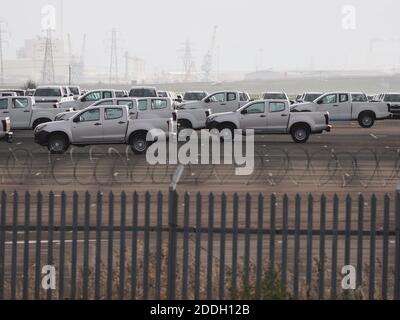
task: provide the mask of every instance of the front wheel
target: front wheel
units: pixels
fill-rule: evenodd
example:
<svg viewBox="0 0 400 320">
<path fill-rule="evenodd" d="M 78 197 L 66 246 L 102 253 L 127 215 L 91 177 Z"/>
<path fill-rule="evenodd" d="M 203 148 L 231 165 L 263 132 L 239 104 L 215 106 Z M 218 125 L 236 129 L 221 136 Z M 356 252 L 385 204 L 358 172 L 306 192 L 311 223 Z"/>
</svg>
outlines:
<svg viewBox="0 0 400 320">
<path fill-rule="evenodd" d="M 291 135 L 294 142 L 299 143 L 306 143 L 309 138 L 310 134 L 310 130 L 307 126 L 303 126 L 302 125 L 298 126 L 295 126 L 291 131 Z"/>
<path fill-rule="evenodd" d="M 369 128 L 373 126 L 375 121 L 375 118 L 373 114 L 369 112 L 367 112 L 361 114 L 358 119 L 359 125 L 364 128 Z"/>
<path fill-rule="evenodd" d="M 130 141 L 131 148 L 134 153 L 137 154 L 144 154 L 150 145 L 149 141 L 146 140 L 147 134 L 145 133 L 140 133 L 133 135 L 133 136 Z"/>
<path fill-rule="evenodd" d="M 48 141 L 48 150 L 49 150 L 51 154 L 61 154 L 65 152 L 68 149 L 69 145 L 68 139 L 63 135 L 59 134 L 55 134 L 51 136 L 50 137 Z"/>
</svg>

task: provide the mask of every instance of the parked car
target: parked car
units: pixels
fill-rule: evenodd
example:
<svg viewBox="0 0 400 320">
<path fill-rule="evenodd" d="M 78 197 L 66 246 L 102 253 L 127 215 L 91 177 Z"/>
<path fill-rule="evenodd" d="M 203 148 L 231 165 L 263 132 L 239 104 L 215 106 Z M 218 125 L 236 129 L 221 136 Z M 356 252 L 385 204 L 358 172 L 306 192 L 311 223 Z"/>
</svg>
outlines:
<svg viewBox="0 0 400 320">
<path fill-rule="evenodd" d="M 37 126 L 34 132 L 35 142 L 43 146 L 47 146 L 48 150 L 52 153 L 64 153 L 70 145 L 120 144 L 126 144 L 130 145 L 133 151 L 138 154 L 145 153 L 150 144 L 159 136 L 146 137 L 151 129 L 157 129 L 158 134 L 162 134 L 169 133 L 173 130 L 172 119 L 157 118 L 147 119 L 129 119 L 129 106 L 92 106 L 78 112 L 67 120 L 50 122 Z"/>
<path fill-rule="evenodd" d="M 106 89 L 101 89 L 95 90 L 90 91 L 79 97 L 76 100 L 68 101 L 57 104 L 57 108 L 73 108 L 77 110 L 81 110 L 87 107 L 100 100 L 105 99 L 110 99 L 118 97 L 125 97 L 127 93 L 122 90 Z"/>
<path fill-rule="evenodd" d="M 25 96 L 26 93 L 25 90 L 21 89 L 0 89 L 0 92 L 13 92 L 18 96 Z"/>
<path fill-rule="evenodd" d="M 184 102 L 177 107 L 178 124 L 180 128 L 189 128 L 198 129 L 205 128 L 207 116 L 213 113 L 227 112 L 236 110 L 250 101 L 250 96 L 245 92 L 229 90 L 229 91 L 216 92 L 206 97 L 200 101 Z"/>
<path fill-rule="evenodd" d="M 69 85 L 68 88 L 71 93 L 72 93 L 75 100 L 79 98 L 80 95 L 81 97 L 81 90 L 79 86 L 73 86 Z"/>
<path fill-rule="evenodd" d="M 11 131 L 11 122 L 9 117 L 0 117 L 0 139 L 5 139 L 9 142 L 12 142 L 13 134 Z"/>
<path fill-rule="evenodd" d="M 132 87 L 129 92 L 129 97 L 143 98 L 148 97 L 158 97 L 157 90 L 155 87 Z"/>
<path fill-rule="evenodd" d="M 184 93 L 183 97 L 183 101 L 200 101 L 206 97 L 208 96 L 208 92 L 204 91 L 188 91 Z"/>
<path fill-rule="evenodd" d="M 289 100 L 288 97 L 285 92 L 266 92 L 262 94 L 262 99 L 265 100 Z"/>
<path fill-rule="evenodd" d="M 67 91 L 61 86 L 41 86 L 36 89 L 34 94 L 35 102 L 37 105 L 43 108 L 53 108 L 58 106 L 56 104 L 71 101 L 73 101 L 73 96 L 68 95 L 68 91 Z"/>
<path fill-rule="evenodd" d="M 392 113 L 393 117 L 397 117 L 396 118 L 400 116 L 400 93 L 382 93 L 377 96 L 377 100 L 379 101 L 390 105 L 390 112 Z"/>
<path fill-rule="evenodd" d="M 247 104 L 234 112 L 229 112 L 210 115 L 207 119 L 206 127 L 209 129 L 217 129 L 221 131 L 227 128 L 233 136 L 235 129 L 253 129 L 255 134 L 290 134 L 295 142 L 300 143 L 305 143 L 309 138 L 310 134 L 321 133 L 324 131 L 330 131 L 331 127 L 329 123 L 329 112 L 323 112 L 295 113 L 290 112 L 290 105 L 288 99 L 282 100 L 264 100 L 254 101 Z"/>
<path fill-rule="evenodd" d="M 296 101 L 301 103 L 304 102 L 312 102 L 318 98 L 324 93 L 320 92 L 306 92 L 301 95 L 301 97 L 297 100 L 296 98 Z"/>
<path fill-rule="evenodd" d="M 37 125 L 54 120 L 56 115 L 63 110 L 52 108 L 38 108 L 34 103 L 34 99 L 31 97 L 5 97 L 0 99 L 0 117 L 9 117 L 11 122 L 12 129 L 34 129 Z"/>
<path fill-rule="evenodd" d="M 14 92 L 0 92 L 0 97 L 7 97 L 12 96 L 16 96 L 18 95 Z"/>
<path fill-rule="evenodd" d="M 360 126 L 364 128 L 369 128 L 373 126 L 376 120 L 386 119 L 391 116 L 390 107 L 387 103 L 375 102 L 368 102 L 367 96 L 365 94 L 357 92 L 334 92 L 330 93 L 327 93 L 318 98 L 313 102 L 292 105 L 292 111 L 296 112 L 311 112 L 318 111 L 323 112 L 328 111 L 332 121 L 345 121 L 358 120 Z"/>
<path fill-rule="evenodd" d="M 146 98 L 140 99 L 139 98 L 127 98 L 123 98 L 103 99 L 96 102 L 90 106 L 128 105 L 130 118 L 135 119 L 149 119 L 157 117 L 160 118 L 169 118 L 174 117 L 173 101 L 169 98 Z M 55 121 L 67 119 L 79 111 L 66 111 L 56 115 Z"/>
</svg>

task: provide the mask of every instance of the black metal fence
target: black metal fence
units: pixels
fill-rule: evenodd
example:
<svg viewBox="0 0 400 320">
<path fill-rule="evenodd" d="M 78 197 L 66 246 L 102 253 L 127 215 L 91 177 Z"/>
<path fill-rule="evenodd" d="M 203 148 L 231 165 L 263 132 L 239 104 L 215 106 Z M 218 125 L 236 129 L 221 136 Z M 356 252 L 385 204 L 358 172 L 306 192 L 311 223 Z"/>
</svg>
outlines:
<svg viewBox="0 0 400 320">
<path fill-rule="evenodd" d="M 37 195 L 1 192 L 0 217 L 0 299 L 274 299 L 400 299 L 400 192 L 396 192 L 394 200 L 387 194 L 380 200 L 375 195 L 366 200 L 360 193 L 355 200 L 349 195 L 342 199 L 335 195 L 331 198 L 324 195 L 317 197 L 296 195 L 292 200 L 286 194 L 281 198 L 276 196 L 227 194 L 180 194 L 171 190 L 166 193 L 157 193 L 108 195 L 84 193 Z M 356 288 L 347 289 L 342 283 L 347 275 L 354 276 Z M 342 273 L 344 265 L 354 269 L 354 274 Z M 47 273 L 44 266 L 54 267 Z"/>
</svg>

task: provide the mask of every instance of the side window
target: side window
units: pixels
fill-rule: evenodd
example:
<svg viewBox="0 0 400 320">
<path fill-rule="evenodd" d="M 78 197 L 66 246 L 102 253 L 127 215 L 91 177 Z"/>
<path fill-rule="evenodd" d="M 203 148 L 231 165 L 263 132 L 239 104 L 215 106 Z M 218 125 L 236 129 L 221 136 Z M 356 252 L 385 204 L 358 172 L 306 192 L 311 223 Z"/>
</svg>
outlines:
<svg viewBox="0 0 400 320">
<path fill-rule="evenodd" d="M 105 120 L 113 120 L 122 118 L 123 114 L 123 110 L 120 108 L 106 108 L 105 111 Z"/>
<path fill-rule="evenodd" d="M 335 94 L 331 94 L 326 96 L 325 96 L 320 100 L 322 100 L 322 104 L 330 104 L 337 103 L 337 95 Z"/>
<path fill-rule="evenodd" d="M 8 109 L 8 99 L 0 99 L 0 110 L 4 110 Z"/>
<path fill-rule="evenodd" d="M 95 105 L 97 106 L 104 105 L 113 105 L 113 104 L 112 100 L 105 100 L 103 101 L 99 102 Z"/>
<path fill-rule="evenodd" d="M 129 107 L 129 109 L 132 109 L 133 107 L 133 101 L 131 100 L 117 100 L 117 105 L 125 105 Z"/>
<path fill-rule="evenodd" d="M 13 108 L 16 109 L 20 109 L 27 108 L 29 104 L 28 101 L 28 99 L 24 98 L 17 98 L 13 99 Z"/>
<path fill-rule="evenodd" d="M 116 97 L 124 97 L 124 92 L 120 91 L 116 91 L 115 94 Z"/>
<path fill-rule="evenodd" d="M 242 92 L 240 94 L 240 101 L 244 102 L 249 100 L 247 96 L 248 95 Z"/>
<path fill-rule="evenodd" d="M 209 98 L 210 100 L 210 102 L 225 102 L 225 93 L 218 93 L 213 95 Z"/>
<path fill-rule="evenodd" d="M 269 112 L 272 113 L 277 112 L 281 112 L 285 110 L 286 108 L 285 103 L 281 102 L 270 102 L 269 105 Z"/>
<path fill-rule="evenodd" d="M 85 100 L 88 101 L 97 101 L 101 99 L 102 99 L 101 92 L 97 91 L 95 92 L 93 92 L 86 95 Z"/>
<path fill-rule="evenodd" d="M 339 102 L 341 103 L 349 101 L 349 99 L 348 94 L 340 94 L 339 97 Z"/>
<path fill-rule="evenodd" d="M 247 112 L 247 114 L 254 114 L 261 113 L 265 113 L 265 104 L 264 102 L 261 102 L 253 104 L 246 108 Z"/>
<path fill-rule="evenodd" d="M 112 93 L 110 91 L 106 91 L 104 92 L 103 93 L 103 99 L 110 98 L 112 98 Z"/>
<path fill-rule="evenodd" d="M 147 100 L 139 100 L 138 103 L 138 110 L 141 111 L 146 111 L 147 109 Z"/>
<path fill-rule="evenodd" d="M 152 99 L 151 102 L 151 109 L 156 110 L 163 109 L 167 108 L 167 101 L 165 100 L 156 99 Z"/>
<path fill-rule="evenodd" d="M 236 99 L 236 93 L 228 93 L 227 96 L 227 101 L 235 101 Z"/>
<path fill-rule="evenodd" d="M 82 113 L 80 116 L 80 122 L 86 122 L 95 121 L 99 121 L 100 119 L 100 109 L 92 109 Z"/>
</svg>

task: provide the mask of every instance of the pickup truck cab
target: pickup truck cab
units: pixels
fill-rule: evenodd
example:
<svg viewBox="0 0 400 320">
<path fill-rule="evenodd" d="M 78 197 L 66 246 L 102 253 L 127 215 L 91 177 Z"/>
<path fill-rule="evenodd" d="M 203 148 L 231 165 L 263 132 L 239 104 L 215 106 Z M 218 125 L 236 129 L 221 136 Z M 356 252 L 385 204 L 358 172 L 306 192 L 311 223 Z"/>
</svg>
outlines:
<svg viewBox="0 0 400 320">
<path fill-rule="evenodd" d="M 58 103 L 73 101 L 73 96 L 69 95 L 68 91 L 62 86 L 41 86 L 36 89 L 34 94 L 35 102 L 37 105 L 43 108 L 51 108 L 56 107 Z"/>
<path fill-rule="evenodd" d="M 227 91 L 216 92 L 204 98 L 200 101 L 184 102 L 177 107 L 178 113 L 178 123 L 181 128 L 189 128 L 198 129 L 205 128 L 205 123 L 208 115 L 215 113 L 227 112 L 236 110 L 250 101 L 250 96 L 245 92 L 235 91 L 231 90 Z"/>
<path fill-rule="evenodd" d="M 92 106 L 80 111 L 73 116 L 66 120 L 46 123 L 37 126 L 34 132 L 35 142 L 43 146 L 47 146 L 50 153 L 64 153 L 70 145 L 120 144 L 129 144 L 134 152 L 138 154 L 144 153 L 152 142 L 160 134 L 170 133 L 173 127 L 171 124 L 172 119 L 155 118 L 151 119 L 129 119 L 129 107 L 125 105 L 118 106 Z M 157 129 L 157 136 L 146 137 L 151 129 Z"/>
<path fill-rule="evenodd" d="M 96 102 L 103 99 L 109 99 L 121 97 L 126 97 L 126 92 L 122 90 L 106 89 L 100 89 L 98 90 L 94 90 L 90 91 L 79 97 L 76 100 L 72 100 L 65 102 L 60 103 L 56 106 L 59 108 L 73 108 L 77 110 L 82 110 Z"/>
<path fill-rule="evenodd" d="M 206 97 L 208 96 L 208 92 L 204 91 L 188 91 L 184 93 L 183 97 L 183 101 L 200 101 Z"/>
<path fill-rule="evenodd" d="M 231 131 L 232 137 L 235 129 L 253 129 L 255 134 L 291 134 L 293 140 L 298 143 L 305 143 L 309 138 L 310 134 L 319 133 L 332 130 L 329 124 L 329 112 L 316 112 L 302 113 L 290 112 L 290 108 L 289 101 L 285 99 L 283 100 L 262 100 L 250 102 L 236 111 L 210 115 L 207 120 L 207 129 L 217 129 L 220 131 L 227 129 Z"/>
<path fill-rule="evenodd" d="M 287 94 L 284 92 L 266 92 L 262 94 L 262 99 L 265 100 L 289 100 Z"/>
<path fill-rule="evenodd" d="M 16 96 L 24 96 L 26 95 L 26 91 L 22 89 L 0 89 L 0 92 L 8 92 L 6 93 L 12 92 L 16 94 Z"/>
<path fill-rule="evenodd" d="M 297 112 L 313 112 L 315 111 L 324 112 L 328 111 L 332 121 L 345 121 L 358 120 L 360 126 L 364 128 L 369 128 L 373 126 L 376 120 L 386 119 L 391 116 L 390 109 L 387 103 L 373 102 L 368 102 L 367 96 L 365 94 L 357 92 L 331 92 L 323 95 L 312 102 L 296 104 L 292 105 L 291 111 Z"/>
<path fill-rule="evenodd" d="M 143 87 L 135 86 L 137 87 L 132 87 L 129 92 L 129 97 L 137 98 L 154 97 L 158 97 L 157 89 L 154 87 Z"/>
<path fill-rule="evenodd" d="M 308 102 L 312 102 L 318 98 L 322 95 L 323 95 L 323 92 L 306 92 L 302 94 L 298 99 L 296 97 L 296 101 L 300 103 Z"/>
<path fill-rule="evenodd" d="M 37 125 L 54 120 L 56 115 L 62 110 L 54 108 L 37 108 L 32 97 L 21 97 L 6 97 L 0 98 L 0 117 L 9 117 L 11 121 L 11 125 L 12 129 L 34 129 Z"/>
<path fill-rule="evenodd" d="M 5 97 L 16 96 L 18 95 L 14 92 L 0 92 L 0 97 Z"/>
<path fill-rule="evenodd" d="M 0 139 L 5 139 L 9 142 L 12 142 L 13 133 L 11 131 L 11 125 L 10 118 L 8 117 L 0 117 Z"/>
</svg>

